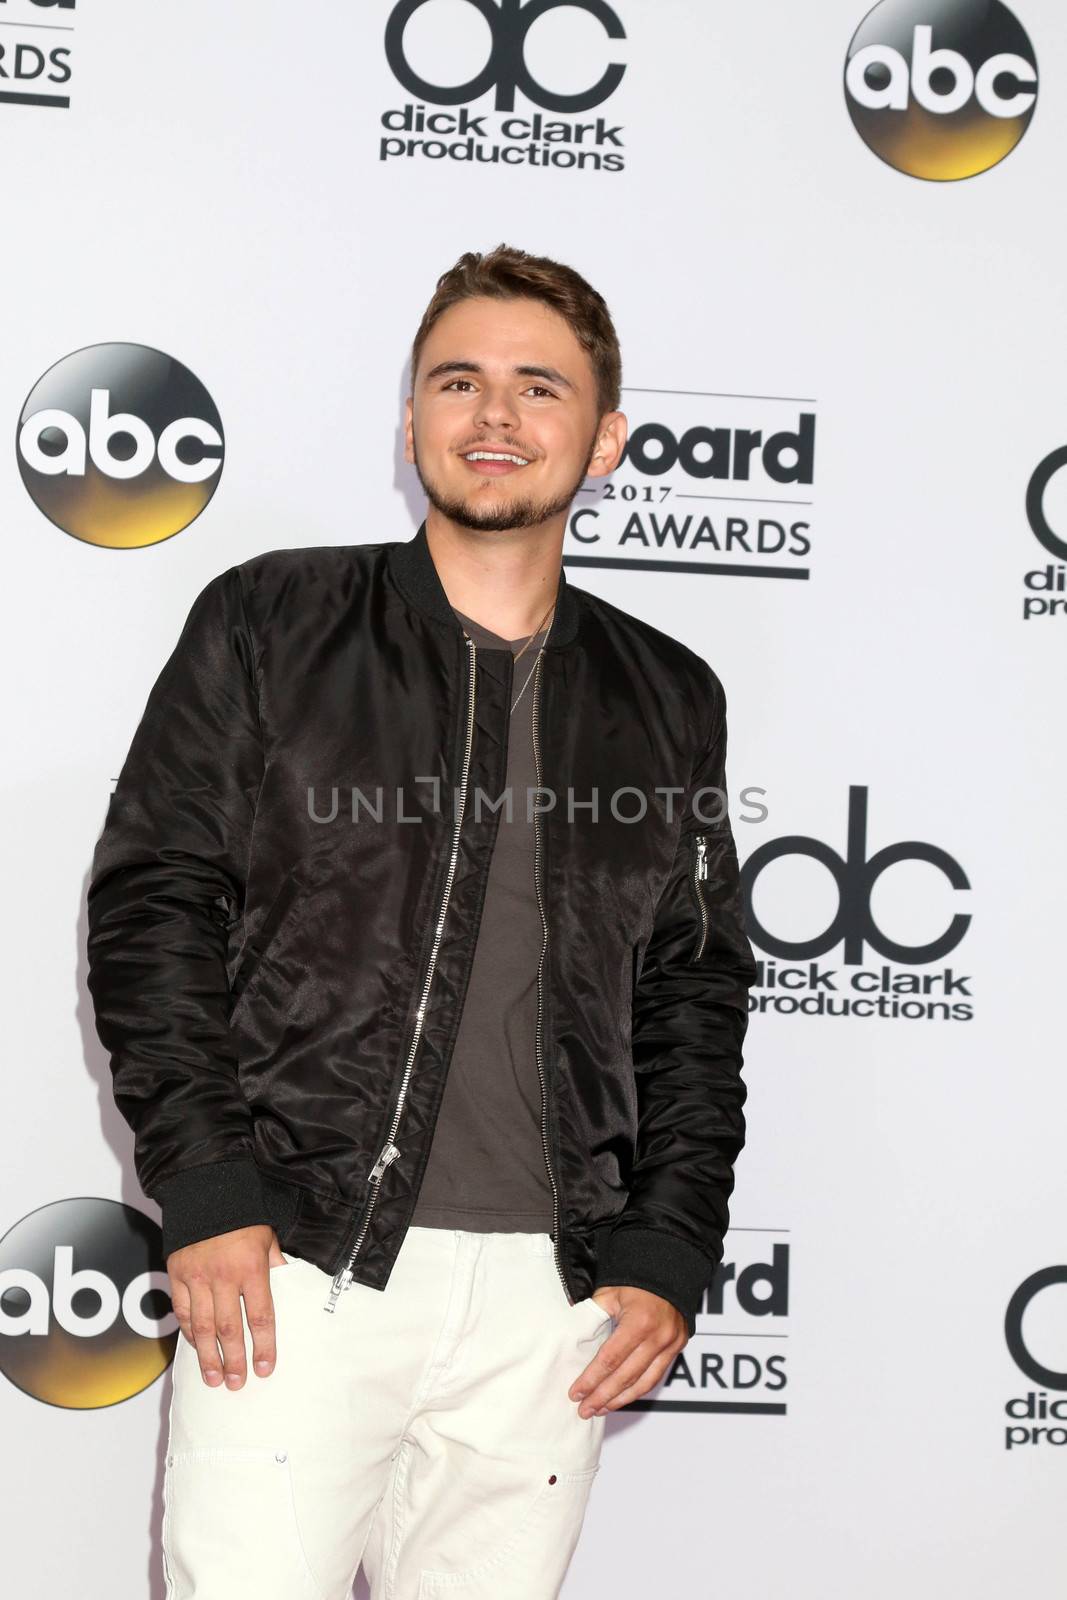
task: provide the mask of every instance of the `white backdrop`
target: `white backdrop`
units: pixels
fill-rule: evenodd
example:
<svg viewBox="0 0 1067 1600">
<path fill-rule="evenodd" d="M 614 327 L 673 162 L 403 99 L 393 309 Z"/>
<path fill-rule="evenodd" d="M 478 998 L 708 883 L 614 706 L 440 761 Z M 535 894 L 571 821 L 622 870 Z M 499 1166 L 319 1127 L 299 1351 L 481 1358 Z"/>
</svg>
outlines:
<svg viewBox="0 0 1067 1600">
<path fill-rule="evenodd" d="M 1033 123 L 1001 163 L 962 181 L 930 181 L 893 168 L 861 139 L 846 104 L 842 73 L 865 1 L 612 0 L 625 37 L 611 40 L 589 9 L 550 10 L 527 35 L 526 68 L 552 92 L 581 94 L 612 61 L 626 68 L 611 96 L 587 111 L 541 110 L 544 123 L 588 125 L 581 142 L 509 138 L 502 124 L 538 111 L 520 86 L 509 111 L 481 92 L 447 144 L 539 150 L 532 160 L 407 152 L 402 108 L 444 109 L 397 82 L 383 48 L 393 0 L 330 4 L 0 0 L 8 290 L 0 400 L 13 436 L 41 375 L 88 346 L 123 342 L 164 352 L 196 376 L 222 418 L 226 462 L 199 517 L 160 539 L 170 502 L 127 479 L 132 547 L 111 549 L 68 530 L 22 440 L 0 471 L 9 558 L 2 631 L 7 696 L 4 1161 L 0 1181 L 0 1271 L 19 1265 L 28 1216 L 59 1201 L 100 1196 L 158 1217 L 139 1191 L 85 990 L 84 890 L 107 799 L 148 692 L 198 590 L 224 567 L 271 548 L 409 537 L 422 510 L 398 437 L 407 348 L 437 275 L 463 250 L 505 241 L 570 261 L 605 293 L 620 330 L 631 425 L 671 430 L 814 430 L 793 479 L 768 477 L 756 447 L 749 478 L 696 471 L 620 468 L 613 491 L 580 495 L 567 576 L 683 639 L 716 667 L 730 698 L 730 790 L 766 963 L 747 1042 L 749 1143 L 741 1159 L 726 1260 L 736 1265 L 655 1405 L 610 1420 L 603 1466 L 564 1594 L 890 1600 L 1056 1593 L 1063 1580 L 1062 1515 L 1067 1423 L 1022 1415 L 1054 1402 L 1067 1420 L 1067 1270 L 1034 1293 L 1011 1354 L 1004 1313 L 1023 1280 L 1064 1263 L 1062 976 L 1064 606 L 1051 610 L 1067 551 L 1038 541 L 1026 515 L 1027 484 L 1042 461 L 1066 444 L 1062 197 L 1067 136 L 1067 22 L 1055 0 L 1016 0 L 1040 73 Z M 13 1594 L 162 1597 L 158 1563 L 162 1442 L 170 1374 L 108 1402 L 47 1399 L 42 1372 L 89 1357 L 89 1338 L 15 1332 L 23 1301 L 0 1279 L 5 1575 Z M 469 0 L 427 0 L 403 35 L 409 67 L 435 85 L 463 83 L 487 60 L 488 25 Z M 851 859 L 841 903 L 874 937 L 801 954 L 835 919 L 839 894 L 825 865 L 792 850 L 761 866 L 757 850 L 797 835 Z M 951 5 L 892 0 L 891 12 L 951 33 Z M 1046 524 L 1067 540 L 1067 471 L 1043 495 Z M 935 942 L 958 913 L 972 919 L 950 950 L 927 959 L 898 948 Z M 542 165 L 545 149 L 614 155 L 616 164 Z M 897 843 L 903 857 L 865 884 L 862 863 Z M 840 1008 L 885 992 L 912 1013 Z M 854 823 L 866 803 L 866 842 L 847 849 L 851 789 Z M 47 74 L 20 45 L 67 52 Z M 90 473 L 79 508 L 94 516 Z"/>
</svg>

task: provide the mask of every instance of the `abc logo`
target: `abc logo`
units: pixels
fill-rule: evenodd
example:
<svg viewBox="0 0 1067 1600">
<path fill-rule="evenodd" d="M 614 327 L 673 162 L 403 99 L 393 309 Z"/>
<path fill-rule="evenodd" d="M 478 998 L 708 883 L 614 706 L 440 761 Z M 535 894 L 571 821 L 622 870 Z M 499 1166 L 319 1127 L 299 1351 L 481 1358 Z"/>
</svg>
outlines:
<svg viewBox="0 0 1067 1600">
<path fill-rule="evenodd" d="M 103 343 L 82 348 L 57 362 L 35 384 L 22 408 L 17 433 L 17 458 L 23 482 L 38 508 L 62 530 L 88 543 L 114 548 L 135 548 L 157 543 L 183 530 L 203 511 L 215 491 L 223 464 L 224 444 L 220 414 L 206 389 L 191 371 L 161 351 L 131 343 Z"/>
<path fill-rule="evenodd" d="M 23 1392 L 49 1404 L 78 1410 L 109 1406 L 141 1392 L 165 1370 L 173 1356 L 178 1337 L 158 1226 L 141 1212 L 115 1201 L 82 1197 L 50 1203 L 24 1217 L 0 1239 L 0 1371 Z"/>
<path fill-rule="evenodd" d="M 997 0 L 883 0 L 864 19 L 850 43 L 845 70 L 846 102 L 854 125 L 868 146 L 889 165 L 911 176 L 940 181 L 967 178 L 993 167 L 1014 149 L 1029 125 L 1037 98 L 1037 64 L 1028 36 L 1010 10 Z"/>
<path fill-rule="evenodd" d="M 419 99 L 442 105 L 455 105 L 473 101 L 495 88 L 495 108 L 499 111 L 514 111 L 516 89 L 529 101 L 549 111 L 582 112 L 605 101 L 617 88 L 625 72 L 625 66 L 612 62 L 589 88 L 577 93 L 556 93 L 535 80 L 526 64 L 525 51 L 530 27 L 547 11 L 558 9 L 588 13 L 600 25 L 608 38 L 615 40 L 627 37 L 617 13 L 603 0 L 531 0 L 520 7 L 519 0 L 467 0 L 488 24 L 491 40 L 490 53 L 479 71 L 467 81 L 456 85 L 433 83 L 414 71 L 405 49 L 405 30 L 410 20 L 427 4 L 429 0 L 400 0 L 386 22 L 385 48 L 388 64 L 399 84 Z"/>
</svg>

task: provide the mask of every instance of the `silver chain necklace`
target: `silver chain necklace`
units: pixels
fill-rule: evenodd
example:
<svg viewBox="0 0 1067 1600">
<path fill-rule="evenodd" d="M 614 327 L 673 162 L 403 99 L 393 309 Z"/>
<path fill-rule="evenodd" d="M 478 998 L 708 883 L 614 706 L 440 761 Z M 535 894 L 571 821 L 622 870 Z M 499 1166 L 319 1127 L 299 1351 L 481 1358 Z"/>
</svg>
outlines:
<svg viewBox="0 0 1067 1600">
<path fill-rule="evenodd" d="M 543 630 L 547 631 L 546 624 L 551 625 L 549 620 L 554 610 L 556 604 L 554 599 L 541 623 L 528 638 L 514 657 L 515 663 L 524 654 L 535 637 Z M 544 644 L 539 647 L 533 664 L 518 694 L 512 704 L 509 715 L 514 713 L 515 709 L 531 680 L 537 665 L 537 661 L 543 652 Z M 465 637 L 469 636 L 464 629 Z"/>
<path fill-rule="evenodd" d="M 543 653 L 544 645 L 540 645 L 536 653 L 533 665 L 511 707 L 511 714 L 513 714 L 518 703 L 530 682 L 537 665 L 537 663 Z"/>
<path fill-rule="evenodd" d="M 554 599 L 542 621 L 526 641 L 522 647 L 516 654 L 514 660 L 517 661 L 526 650 L 535 637 L 543 630 L 550 626 L 550 619 L 554 613 L 556 601 Z M 509 715 L 513 714 L 516 707 L 532 677 L 544 648 L 543 642 L 538 650 L 533 664 L 518 694 L 513 701 Z"/>
</svg>

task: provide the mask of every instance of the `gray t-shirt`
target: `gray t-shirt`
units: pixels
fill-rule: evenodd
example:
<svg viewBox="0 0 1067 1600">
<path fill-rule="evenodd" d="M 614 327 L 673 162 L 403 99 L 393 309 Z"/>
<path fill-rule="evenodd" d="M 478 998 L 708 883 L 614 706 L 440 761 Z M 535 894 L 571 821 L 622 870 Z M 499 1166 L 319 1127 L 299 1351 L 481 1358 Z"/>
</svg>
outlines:
<svg viewBox="0 0 1067 1600">
<path fill-rule="evenodd" d="M 506 780 L 512 795 L 511 816 L 501 807 L 470 979 L 426 1169 L 411 1225 L 482 1231 L 551 1232 L 553 1207 L 541 1139 L 541 1097 L 535 1050 L 537 968 L 544 934 L 535 893 L 533 821 L 528 816 L 527 790 L 536 787 L 532 740 L 533 681 L 529 682 L 510 719 Z M 519 651 L 527 640 L 507 641 L 452 608 L 478 648 Z M 539 634 L 516 664 L 511 699 L 514 703 L 545 637 Z"/>
</svg>

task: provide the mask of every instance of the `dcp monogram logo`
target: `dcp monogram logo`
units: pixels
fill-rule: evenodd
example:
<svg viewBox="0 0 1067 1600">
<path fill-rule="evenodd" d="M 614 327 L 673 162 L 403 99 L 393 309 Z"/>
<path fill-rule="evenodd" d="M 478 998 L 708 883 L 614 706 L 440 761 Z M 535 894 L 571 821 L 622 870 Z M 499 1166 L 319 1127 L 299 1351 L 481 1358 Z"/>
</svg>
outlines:
<svg viewBox="0 0 1067 1600">
<path fill-rule="evenodd" d="M 1019 1286 L 1011 1297 L 1005 1317 L 1005 1336 L 1009 1351 L 1017 1367 L 1032 1381 L 1047 1389 L 1067 1391 L 1067 1371 L 1047 1367 L 1033 1356 L 1024 1338 L 1023 1326 L 1025 1314 L 1038 1293 L 1050 1287 L 1067 1285 L 1067 1266 L 1060 1265 L 1047 1268 L 1034 1273 Z"/>
<path fill-rule="evenodd" d="M 889 938 L 876 923 L 871 908 L 871 895 L 879 876 L 894 864 L 912 859 L 926 862 L 942 871 L 955 891 L 970 889 L 969 881 L 960 864 L 947 852 L 934 844 L 913 840 L 889 845 L 867 857 L 867 788 L 850 786 L 846 857 L 822 841 L 807 836 L 787 836 L 759 847 L 747 858 L 742 873 L 747 923 L 753 939 L 764 950 L 776 957 L 802 959 L 822 956 L 843 942 L 845 964 L 862 964 L 865 944 L 884 958 L 906 964 L 924 964 L 941 958 L 960 943 L 972 918 L 966 914 L 955 914 L 940 937 L 923 945 L 907 945 Z M 773 861 L 788 855 L 808 855 L 824 866 L 834 878 L 838 892 L 838 910 L 825 930 L 808 940 L 792 941 L 775 936 L 761 924 L 753 909 L 754 886 L 759 873 Z"/>
<path fill-rule="evenodd" d="M 532 103 L 550 111 L 582 112 L 605 101 L 617 88 L 625 72 L 625 65 L 610 63 L 596 83 L 582 93 L 560 94 L 534 80 L 525 62 L 525 46 L 531 26 L 547 12 L 560 8 L 587 12 L 599 22 L 610 40 L 627 37 L 617 13 L 603 0 L 497 0 L 467 0 L 487 22 L 491 36 L 491 50 L 483 67 L 467 82 L 453 86 L 438 85 L 419 76 L 410 65 L 404 50 L 405 25 L 429 0 L 400 0 L 390 15 L 385 31 L 385 49 L 389 67 L 402 86 L 420 99 L 445 106 L 475 101 L 495 86 L 495 108 L 500 111 L 514 111 L 516 89 Z"/>
<path fill-rule="evenodd" d="M 944 181 L 970 177 L 991 168 L 1012 151 L 1030 124 L 1037 96 L 1037 62 L 1028 35 L 1011 11 L 998 0 L 883 0 L 864 19 L 850 43 L 845 70 L 846 103 L 854 125 L 868 146 L 885 162 L 900 171 L 919 178 Z"/>
<path fill-rule="evenodd" d="M 1031 477 L 1026 493 L 1026 514 L 1034 535 L 1049 552 L 1060 560 L 1067 561 L 1067 539 L 1058 535 L 1049 522 L 1045 506 L 1045 494 L 1053 478 L 1067 466 L 1067 447 L 1060 447 L 1054 450 L 1041 461 Z"/>
</svg>

